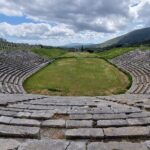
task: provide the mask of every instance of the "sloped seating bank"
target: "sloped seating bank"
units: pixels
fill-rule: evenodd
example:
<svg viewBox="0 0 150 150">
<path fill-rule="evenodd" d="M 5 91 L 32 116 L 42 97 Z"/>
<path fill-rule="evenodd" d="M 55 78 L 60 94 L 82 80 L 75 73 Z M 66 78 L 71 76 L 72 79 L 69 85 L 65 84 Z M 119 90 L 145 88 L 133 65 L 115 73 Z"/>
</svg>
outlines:
<svg viewBox="0 0 150 150">
<path fill-rule="evenodd" d="M 150 51 L 132 51 L 134 52 L 130 52 L 123 55 L 115 58 L 110 61 L 115 64 L 119 67 L 122 68 L 131 74 L 133 79 L 133 83 L 131 88 L 129 89 L 128 93 L 133 94 L 150 94 Z"/>
<path fill-rule="evenodd" d="M 25 79 L 30 75 L 41 68 L 45 66 L 48 62 L 49 61 L 45 59 L 40 57 L 37 55 L 29 51 L 1 51 L 0 54 L 0 93 L 20 94 L 25 93 L 25 89 L 24 91 L 22 84 Z"/>
<path fill-rule="evenodd" d="M 84 97 L 75 97 L 49 96 L 26 94 L 0 94 L 0 150 L 47 150 L 150 150 L 150 104 L 149 101 L 150 97 L 149 93 L 150 85 L 149 86 L 150 80 L 150 52 L 138 52 L 131 52 L 112 60 L 112 62 L 131 73 L 133 77 L 133 85 L 129 91 L 129 93 L 144 93 L 142 94 L 126 94 L 114 96 Z M 49 62 L 41 58 L 30 52 L 16 52 L 0 52 L 0 74 L 1 86 L 0 90 L 4 93 L 24 93 L 22 86 L 22 81 L 31 74 Z M 144 107 L 149 107 L 149 110 Z"/>
</svg>

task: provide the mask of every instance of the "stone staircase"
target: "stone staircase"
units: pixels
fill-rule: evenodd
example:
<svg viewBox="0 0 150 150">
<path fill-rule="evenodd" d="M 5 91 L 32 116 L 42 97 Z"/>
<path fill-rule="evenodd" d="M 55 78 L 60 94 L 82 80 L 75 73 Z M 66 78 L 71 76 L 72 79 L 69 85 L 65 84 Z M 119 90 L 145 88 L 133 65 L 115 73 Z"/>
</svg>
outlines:
<svg viewBox="0 0 150 150">
<path fill-rule="evenodd" d="M 12 95 L 2 94 L 0 97 L 2 99 L 0 106 L 0 136 L 2 141 L 9 143 L 16 143 L 16 147 L 20 150 L 33 150 L 35 149 L 40 150 L 44 149 L 45 150 L 53 149 L 84 150 L 91 149 L 98 150 L 109 149 L 113 150 L 115 149 L 124 150 L 131 149 L 148 150 L 150 134 L 150 112 L 139 108 L 134 106 L 130 106 L 125 104 L 120 104 L 116 102 L 107 101 L 99 97 L 52 97 L 46 96 L 25 94 L 21 95 Z M 6 144 L 0 143 L 4 147 L 11 145 Z M 15 144 L 12 144 L 12 148 L 13 148 Z"/>
</svg>

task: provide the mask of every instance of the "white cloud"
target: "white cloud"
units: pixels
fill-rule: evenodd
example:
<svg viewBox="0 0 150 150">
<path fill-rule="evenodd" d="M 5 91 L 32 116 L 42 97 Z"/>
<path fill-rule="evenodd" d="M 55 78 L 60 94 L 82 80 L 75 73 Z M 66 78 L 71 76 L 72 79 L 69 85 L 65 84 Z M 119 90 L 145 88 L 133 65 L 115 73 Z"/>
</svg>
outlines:
<svg viewBox="0 0 150 150">
<path fill-rule="evenodd" d="M 150 0 L 143 0 L 145 1 L 141 2 L 141 4 L 138 9 L 138 19 L 142 21 L 146 26 L 150 26 L 150 16 L 149 18 L 150 14 Z"/>
<path fill-rule="evenodd" d="M 7 16 L 22 16 L 23 14 L 21 10 L 21 7 L 18 6 L 17 3 L 16 3 L 12 0 L 6 1 L 8 0 L 0 0 L 0 14 L 3 14 Z"/>
<path fill-rule="evenodd" d="M 73 30 L 69 29 L 66 25 L 62 24 L 56 25 L 57 26 L 52 26 L 48 24 L 44 23 L 37 23 L 39 24 L 31 23 L 24 23 L 17 25 L 12 25 L 5 22 L 1 23 L 0 24 L 0 35 L 11 37 L 14 37 L 28 39 L 48 39 L 53 38 L 59 36 L 64 36 L 62 37 L 68 36 L 74 34 Z"/>
<path fill-rule="evenodd" d="M 120 3 L 120 0 L 98 0 L 100 1 L 94 0 L 95 1 L 89 0 L 49 0 L 51 1 L 43 0 L 31 0 L 33 1 L 27 0 L 24 1 L 20 0 L 16 0 L 10 1 L 6 0 L 2 0 L 1 4 L 1 8 L 5 9 L 1 13 L 12 15 L 19 15 L 21 14 L 29 18 L 40 21 L 44 21 L 48 23 L 51 21 L 57 23 L 66 24 L 70 26 L 75 30 L 78 31 L 89 30 L 99 32 L 115 32 L 115 31 L 124 27 L 125 21 L 123 24 L 122 20 L 126 21 L 128 19 L 129 15 L 129 5 L 130 0 L 122 0 Z M 116 17 L 121 20 L 116 23 Z M 99 18 L 101 21 L 97 21 Z M 108 22 L 107 24 L 105 23 Z"/>
<path fill-rule="evenodd" d="M 9 16 L 22 16 L 30 19 L 37 23 L 22 23 L 17 25 L 13 25 L 9 23 L 5 22 L 0 23 L 0 35 L 4 37 L 11 37 L 17 38 L 23 41 L 30 41 L 34 42 L 36 41 L 44 43 L 52 42 L 57 43 L 67 43 L 67 41 L 78 42 L 102 41 L 106 38 L 106 34 L 108 38 L 121 33 L 128 32 L 129 30 L 136 29 L 141 27 L 150 26 L 150 16 L 149 18 L 150 10 L 150 0 L 87 0 L 31 0 L 0 0 L 0 13 Z"/>
</svg>

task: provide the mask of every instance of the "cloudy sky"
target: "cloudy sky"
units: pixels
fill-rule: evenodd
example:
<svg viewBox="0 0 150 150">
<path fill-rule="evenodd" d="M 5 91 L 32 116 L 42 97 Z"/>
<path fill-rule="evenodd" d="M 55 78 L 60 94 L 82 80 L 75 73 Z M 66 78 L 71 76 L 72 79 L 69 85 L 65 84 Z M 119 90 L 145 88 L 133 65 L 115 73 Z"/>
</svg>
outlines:
<svg viewBox="0 0 150 150">
<path fill-rule="evenodd" d="M 150 27 L 150 0 L 0 0 L 0 37 L 5 38 L 8 40 L 16 42 L 25 42 L 37 44 L 37 43 L 49 45 L 64 45 L 70 43 L 100 43 L 106 40 L 119 35 L 126 33 L 135 29 L 146 27 Z"/>
</svg>

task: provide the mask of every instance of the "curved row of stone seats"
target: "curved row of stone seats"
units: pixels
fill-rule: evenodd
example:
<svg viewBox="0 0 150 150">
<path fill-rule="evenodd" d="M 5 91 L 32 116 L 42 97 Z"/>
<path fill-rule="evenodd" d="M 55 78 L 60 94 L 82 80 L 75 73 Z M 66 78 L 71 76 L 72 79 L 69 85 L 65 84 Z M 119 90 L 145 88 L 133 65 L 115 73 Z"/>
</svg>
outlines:
<svg viewBox="0 0 150 150">
<path fill-rule="evenodd" d="M 25 91 L 22 85 L 24 80 L 32 74 L 49 63 L 49 61 L 45 59 L 40 57 L 33 53 L 29 51 L 1 51 L 0 54 L 0 93 L 8 93 L 12 94 L 16 93 L 20 94 L 25 93 Z"/>
<path fill-rule="evenodd" d="M 150 94 L 150 51 L 132 51 L 134 52 L 130 52 L 123 55 L 115 58 L 110 61 L 115 64 L 119 67 L 130 73 L 132 75 L 133 83 L 131 87 L 128 92 L 128 93 L 133 94 Z"/>
</svg>

